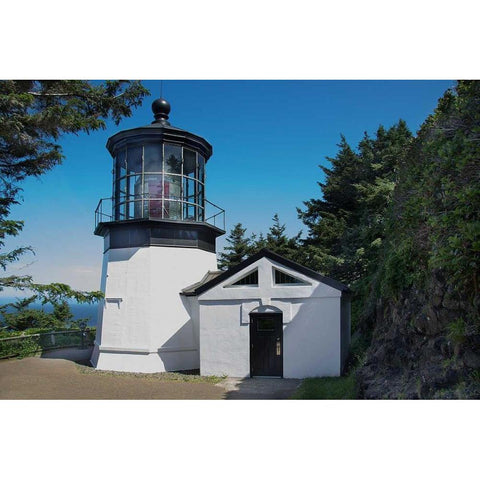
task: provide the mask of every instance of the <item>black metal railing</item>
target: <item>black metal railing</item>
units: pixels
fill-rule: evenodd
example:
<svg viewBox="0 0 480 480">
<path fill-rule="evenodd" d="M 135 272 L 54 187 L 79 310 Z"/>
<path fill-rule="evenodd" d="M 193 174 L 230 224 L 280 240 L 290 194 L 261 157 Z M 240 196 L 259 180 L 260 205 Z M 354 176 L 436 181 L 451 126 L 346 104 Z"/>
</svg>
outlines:
<svg viewBox="0 0 480 480">
<path fill-rule="evenodd" d="M 0 359 L 21 356 L 27 356 L 36 354 L 43 351 L 61 348 L 74 347 L 84 348 L 93 345 L 95 337 L 95 329 L 86 329 L 84 330 L 77 330 L 55 331 L 45 333 L 21 335 L 13 337 L 8 337 L 0 338 Z"/>
<path fill-rule="evenodd" d="M 120 198 L 115 201 L 112 197 L 100 199 L 95 212 L 95 228 L 101 223 L 106 222 L 139 219 L 149 219 L 156 220 L 161 219 L 194 222 L 204 222 L 221 229 L 225 231 L 225 210 L 209 201 L 205 199 L 204 206 L 178 197 L 152 197 L 148 194 L 139 194 L 126 197 Z"/>
</svg>

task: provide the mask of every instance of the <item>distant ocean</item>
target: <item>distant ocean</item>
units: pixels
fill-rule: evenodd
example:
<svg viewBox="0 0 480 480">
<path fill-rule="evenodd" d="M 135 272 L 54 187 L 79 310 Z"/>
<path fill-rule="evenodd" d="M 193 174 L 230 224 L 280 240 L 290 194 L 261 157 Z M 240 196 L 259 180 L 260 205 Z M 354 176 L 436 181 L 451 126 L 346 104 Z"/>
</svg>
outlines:
<svg viewBox="0 0 480 480">
<path fill-rule="evenodd" d="M 75 320 L 80 319 L 88 319 L 88 326 L 94 327 L 97 323 L 98 313 L 98 303 L 90 304 L 78 304 L 74 302 L 70 303 L 69 301 L 70 308 Z M 50 305 L 43 305 L 36 303 L 34 303 L 29 306 L 29 308 L 42 309 L 46 312 L 51 312 L 54 308 Z M 0 305 L 3 305 L 17 301 L 17 298 L 13 297 L 0 297 Z M 11 311 L 9 308 L 7 311 Z"/>
</svg>

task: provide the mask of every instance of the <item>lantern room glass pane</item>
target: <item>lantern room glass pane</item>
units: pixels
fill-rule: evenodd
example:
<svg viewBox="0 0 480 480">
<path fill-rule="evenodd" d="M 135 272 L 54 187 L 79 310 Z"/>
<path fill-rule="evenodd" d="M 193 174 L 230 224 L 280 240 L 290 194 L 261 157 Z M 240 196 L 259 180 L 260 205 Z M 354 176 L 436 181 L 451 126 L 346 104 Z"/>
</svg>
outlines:
<svg viewBox="0 0 480 480">
<path fill-rule="evenodd" d="M 181 219 L 181 197 L 182 177 L 174 175 L 165 175 L 164 178 L 164 218 L 173 219 Z"/>
<path fill-rule="evenodd" d="M 163 218 L 162 213 L 163 191 L 162 183 L 163 175 L 159 174 L 150 174 L 148 175 L 144 175 L 144 184 L 143 186 L 144 190 L 143 195 L 144 203 L 144 217 L 157 218 Z"/>
<path fill-rule="evenodd" d="M 116 158 L 116 162 L 117 168 L 121 168 L 125 169 L 126 165 L 125 161 L 126 155 L 126 150 L 125 148 L 121 148 L 123 149 L 117 151 Z"/>
<path fill-rule="evenodd" d="M 183 167 L 183 175 L 191 176 L 195 176 L 196 170 L 196 152 L 183 148 L 183 156 L 184 160 Z"/>
<path fill-rule="evenodd" d="M 117 186 L 119 194 L 120 200 L 121 201 L 123 201 L 127 193 L 126 182 L 126 177 L 124 176 L 120 178 L 119 178 L 117 182 Z"/>
<path fill-rule="evenodd" d="M 197 202 L 199 205 L 203 207 L 204 205 L 204 186 L 200 183 L 198 183 Z"/>
<path fill-rule="evenodd" d="M 183 203 L 184 214 L 184 218 L 182 218 L 186 221 L 195 221 L 196 211 L 196 206 L 192 204 L 188 203 Z"/>
<path fill-rule="evenodd" d="M 127 150 L 127 154 L 126 158 L 127 164 L 127 169 L 128 173 L 132 173 L 141 174 L 142 170 L 142 146 L 129 146 Z"/>
<path fill-rule="evenodd" d="M 142 186 L 141 175 L 131 175 L 127 177 L 128 201 L 127 215 L 131 218 L 142 218 Z"/>
<path fill-rule="evenodd" d="M 196 193 L 195 189 L 196 183 L 194 179 L 191 179 L 187 177 L 184 177 L 183 180 L 183 197 L 185 201 L 193 203 L 196 203 Z"/>
<path fill-rule="evenodd" d="M 198 156 L 198 169 L 197 178 L 200 182 L 204 183 L 205 179 L 205 161 L 203 156 L 199 155 Z"/>
<path fill-rule="evenodd" d="M 114 218 L 119 221 L 121 213 L 120 208 L 121 191 L 120 178 L 125 176 L 126 172 L 125 165 L 125 148 L 117 151 L 115 156 L 114 163 L 114 193 L 113 191 L 114 199 Z"/>
<path fill-rule="evenodd" d="M 197 221 L 202 222 L 204 221 L 204 208 L 200 207 L 197 208 L 198 212 L 198 216 Z"/>
<path fill-rule="evenodd" d="M 143 145 L 136 139 L 134 143 L 116 151 L 114 161 L 114 217 L 118 220 L 137 218 L 169 219 L 191 221 L 205 221 L 205 188 L 203 184 L 205 180 L 205 158 L 194 149 L 171 143 L 154 142 L 151 138 Z"/>
<path fill-rule="evenodd" d="M 162 144 L 145 144 L 143 148 L 144 150 L 144 172 L 162 172 Z"/>
<path fill-rule="evenodd" d="M 181 174 L 182 162 L 182 149 L 180 146 L 168 144 L 165 144 L 164 147 L 165 163 L 164 161 L 164 173 L 170 173 Z"/>
<path fill-rule="evenodd" d="M 184 220 L 195 221 L 196 219 L 196 205 L 197 201 L 196 186 L 197 182 L 193 178 L 183 177 L 183 191 L 184 211 L 183 216 Z"/>
</svg>

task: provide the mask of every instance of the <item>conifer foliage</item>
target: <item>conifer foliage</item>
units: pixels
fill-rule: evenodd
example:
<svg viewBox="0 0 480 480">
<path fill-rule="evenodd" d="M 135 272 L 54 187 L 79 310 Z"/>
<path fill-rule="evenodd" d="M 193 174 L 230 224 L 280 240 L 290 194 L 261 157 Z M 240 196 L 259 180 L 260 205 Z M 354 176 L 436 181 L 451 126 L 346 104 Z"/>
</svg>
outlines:
<svg viewBox="0 0 480 480">
<path fill-rule="evenodd" d="M 220 269 L 225 270 L 234 266 L 240 263 L 253 253 L 254 249 L 251 238 L 246 237 L 245 234 L 247 229 L 243 227 L 241 223 L 237 223 L 233 228 L 225 241 L 229 244 L 224 248 L 224 252 L 220 253 L 218 265 Z"/>
<path fill-rule="evenodd" d="M 332 168 L 320 166 L 326 177 L 325 183 L 319 184 L 323 198 L 306 201 L 304 210 L 298 209 L 300 219 L 304 222 L 308 229 L 308 235 L 305 241 L 304 261 L 326 274 L 351 285 L 369 275 L 377 265 L 379 248 L 384 240 L 386 215 L 391 204 L 398 164 L 411 140 L 412 136 L 404 121 L 400 120 L 397 124 L 387 130 L 383 126 L 379 127 L 374 138 L 370 138 L 366 132 L 355 152 L 342 135 L 339 150 L 335 158 L 326 158 L 331 162 Z"/>
<path fill-rule="evenodd" d="M 22 220 L 8 218 L 12 205 L 20 203 L 21 182 L 29 177 L 38 177 L 60 164 L 64 158 L 59 141 L 62 136 L 70 133 L 89 132 L 105 128 L 108 118 L 118 124 L 122 118 L 131 116 L 133 109 L 141 104 L 143 97 L 149 93 L 138 81 L 118 81 L 92 82 L 80 80 L 21 80 L 2 80 L 0 84 L 0 267 L 5 271 L 10 264 L 18 260 L 24 254 L 33 250 L 28 246 L 20 247 L 8 252 L 1 251 L 5 245 L 5 237 L 19 235 L 24 225 Z M 101 297 L 101 292 L 81 292 L 73 290 L 67 285 L 59 283 L 48 285 L 36 284 L 30 276 L 9 275 L 0 279 L 0 290 L 6 287 L 36 292 L 36 297 L 44 303 L 51 303 L 57 305 L 57 314 L 63 308 L 61 303 L 66 297 L 81 302 L 91 302 Z"/>
<path fill-rule="evenodd" d="M 219 265 L 221 269 L 228 269 L 239 263 L 264 248 L 268 249 L 291 260 L 296 261 L 299 257 L 299 251 L 301 232 L 293 237 L 288 237 L 285 232 L 286 228 L 286 224 L 281 224 L 278 214 L 276 212 L 272 219 L 273 223 L 265 236 L 262 231 L 258 236 L 254 233 L 247 237 L 246 230 L 241 223 L 236 224 L 231 231 L 229 236 L 226 240 L 229 244 L 219 256 Z"/>
</svg>

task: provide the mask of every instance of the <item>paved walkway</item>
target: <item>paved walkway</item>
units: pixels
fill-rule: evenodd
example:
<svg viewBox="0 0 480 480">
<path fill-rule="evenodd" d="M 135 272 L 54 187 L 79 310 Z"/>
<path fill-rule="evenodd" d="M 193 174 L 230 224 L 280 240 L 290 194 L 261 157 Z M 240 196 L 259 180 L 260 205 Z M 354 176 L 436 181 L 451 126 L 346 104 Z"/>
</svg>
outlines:
<svg viewBox="0 0 480 480">
<path fill-rule="evenodd" d="M 81 365 L 88 365 L 91 349 L 70 348 L 55 350 L 43 353 L 42 357 L 31 357 L 20 359 L 0 360 L 0 399 L 174 399 L 288 399 L 302 381 L 298 380 L 255 378 L 251 379 L 227 378 L 216 384 L 209 383 L 196 375 L 191 381 L 164 379 L 161 374 L 134 374 L 97 371 Z"/>
<path fill-rule="evenodd" d="M 225 398 L 235 400 L 257 400 L 280 399 L 289 399 L 300 384 L 302 380 L 294 379 L 268 378 L 233 378 L 229 377 L 218 384 L 226 389 L 226 393 Z"/>
</svg>

